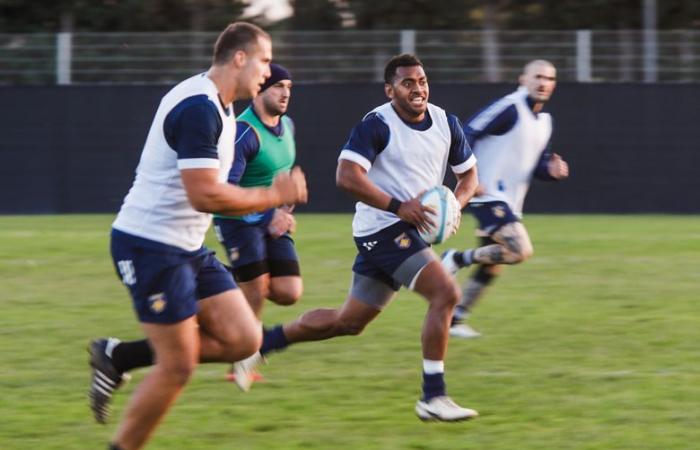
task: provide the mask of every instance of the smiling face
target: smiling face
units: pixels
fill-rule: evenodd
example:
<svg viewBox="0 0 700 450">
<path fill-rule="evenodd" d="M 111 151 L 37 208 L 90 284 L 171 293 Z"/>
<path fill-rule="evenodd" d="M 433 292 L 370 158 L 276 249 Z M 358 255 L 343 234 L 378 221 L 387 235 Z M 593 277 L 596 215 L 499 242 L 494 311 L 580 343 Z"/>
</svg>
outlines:
<svg viewBox="0 0 700 450">
<path fill-rule="evenodd" d="M 272 53 L 271 42 L 269 38 L 263 36 L 259 36 L 256 42 L 249 45 L 245 51 L 238 51 L 233 59 L 239 67 L 236 99 L 242 99 L 255 97 L 259 93 L 261 86 L 271 74 L 270 69 L 270 63 L 272 59 Z"/>
<path fill-rule="evenodd" d="M 288 108 L 291 94 L 292 82 L 291 80 L 281 80 L 269 87 L 259 95 L 259 99 L 266 113 L 273 116 L 279 116 L 285 114 Z"/>
<path fill-rule="evenodd" d="M 556 70 L 552 64 L 546 61 L 540 60 L 536 60 L 528 64 L 520 78 L 520 84 L 527 88 L 529 97 L 539 103 L 544 103 L 549 100 L 556 86 Z"/>
<path fill-rule="evenodd" d="M 403 119 L 409 122 L 419 122 L 424 119 L 427 108 L 429 93 L 429 88 L 428 81 L 422 66 L 418 65 L 411 66 L 401 66 L 396 68 L 395 75 L 391 84 L 385 84 L 385 91 L 396 111 Z"/>
</svg>

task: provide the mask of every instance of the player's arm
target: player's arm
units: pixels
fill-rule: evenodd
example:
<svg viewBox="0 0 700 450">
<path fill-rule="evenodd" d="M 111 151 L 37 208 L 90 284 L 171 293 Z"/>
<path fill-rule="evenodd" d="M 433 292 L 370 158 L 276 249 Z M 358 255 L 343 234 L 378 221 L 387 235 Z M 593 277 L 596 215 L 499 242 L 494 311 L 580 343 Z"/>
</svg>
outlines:
<svg viewBox="0 0 700 450">
<path fill-rule="evenodd" d="M 463 208 L 474 195 L 478 186 L 478 176 L 477 172 L 476 159 L 472 152 L 471 148 L 459 122 L 456 116 L 452 115 L 448 115 L 448 123 L 451 135 L 451 142 L 448 157 L 448 161 L 454 174 L 457 179 L 457 183 L 453 193 Z"/>
<path fill-rule="evenodd" d="M 471 148 L 481 139 L 487 136 L 499 136 L 504 134 L 511 130 L 516 124 L 518 119 L 516 105 L 500 100 L 491 104 L 481 111 L 466 121 L 463 128 L 464 133 Z"/>
<path fill-rule="evenodd" d="M 287 204 L 306 202 L 307 195 L 305 178 L 301 169 L 295 168 L 291 173 L 280 174 L 269 188 L 257 188 L 247 189 L 219 181 L 220 162 L 218 158 L 217 143 L 222 130 L 221 119 L 214 105 L 205 96 L 197 96 L 184 100 L 169 112 L 164 123 L 164 135 L 170 147 L 176 152 L 178 157 L 177 164 L 181 174 L 181 178 L 190 203 L 198 211 L 231 215 L 239 215 Z"/>
<path fill-rule="evenodd" d="M 534 177 L 541 180 L 548 181 L 557 181 L 567 178 L 569 174 L 569 167 L 567 162 L 559 155 L 551 151 L 549 143 L 542 153 L 534 172 Z"/>
<path fill-rule="evenodd" d="M 290 173 L 282 173 L 275 177 L 272 185 L 268 188 L 244 188 L 227 183 L 218 182 L 218 169 L 181 169 L 181 176 L 189 201 L 195 209 L 202 212 L 217 213 L 230 216 L 242 215 L 288 204 L 306 203 L 307 199 L 306 181 L 303 173 L 299 167 L 294 167 Z"/>
<path fill-rule="evenodd" d="M 336 175 L 336 183 L 338 187 L 360 201 L 375 208 L 389 211 L 395 214 L 404 221 L 412 224 L 422 231 L 435 224 L 426 213 L 433 212 L 432 208 L 422 205 L 418 198 L 411 199 L 402 203 L 377 187 L 369 178 L 366 171 L 361 165 L 346 159 L 339 159 Z"/>
<path fill-rule="evenodd" d="M 376 114 L 371 114 L 354 128 L 340 155 L 336 173 L 336 184 L 342 190 L 348 193 L 354 198 L 373 207 L 391 212 L 403 220 L 414 225 L 421 231 L 434 224 L 427 213 L 432 211 L 430 207 L 423 206 L 417 198 L 402 202 L 382 190 L 371 181 L 367 173 L 377 155 L 383 151 L 389 140 L 389 128 Z"/>
</svg>

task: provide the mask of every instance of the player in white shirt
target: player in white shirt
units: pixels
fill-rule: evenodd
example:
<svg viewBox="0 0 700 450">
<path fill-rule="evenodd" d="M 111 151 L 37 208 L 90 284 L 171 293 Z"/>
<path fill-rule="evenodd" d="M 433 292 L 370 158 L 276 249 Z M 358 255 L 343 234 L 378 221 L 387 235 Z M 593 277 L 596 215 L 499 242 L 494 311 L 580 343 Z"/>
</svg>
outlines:
<svg viewBox="0 0 700 450">
<path fill-rule="evenodd" d="M 423 359 L 423 395 L 414 408 L 422 420 L 456 421 L 478 416 L 476 411 L 458 406 L 447 396 L 444 380 L 444 361 L 447 345 L 449 323 L 459 296 L 459 287 L 442 265 L 432 249 L 420 237 L 418 231 L 428 225 L 427 207 L 421 205 L 418 196 L 424 191 L 442 182 L 448 164 L 458 180 L 454 193 L 463 206 L 473 195 L 477 182 L 475 159 L 468 146 L 458 119 L 428 102 L 429 86 L 422 64 L 415 56 L 406 54 L 392 58 L 385 68 L 385 92 L 391 101 L 374 109 L 354 128 L 340 155 L 336 175 L 337 185 L 358 200 L 353 225 L 353 233 L 358 253 L 353 268 L 353 276 L 349 294 L 342 306 L 335 309 L 319 309 L 307 312 L 295 321 L 265 331 L 261 354 L 282 349 L 293 343 L 322 340 L 345 335 L 357 335 L 372 321 L 393 298 L 402 285 L 417 292 L 429 302 L 422 334 Z M 251 367 L 261 357 L 251 357 Z"/>
<path fill-rule="evenodd" d="M 449 250 L 443 254 L 443 264 L 448 271 L 455 273 L 462 267 L 478 264 L 477 268 L 464 288 L 461 303 L 456 307 L 450 330 L 452 336 L 464 338 L 477 337 L 481 335 L 464 322 L 474 304 L 483 294 L 486 288 L 501 271 L 501 264 L 517 264 L 529 258 L 534 251 L 527 231 L 521 221 L 523 204 L 533 176 L 545 180 L 560 180 L 569 176 L 568 164 L 558 155 L 549 150 L 549 142 L 552 130 L 551 116 L 541 110 L 552 94 L 556 84 L 556 70 L 552 64 L 543 60 L 533 60 L 525 66 L 518 90 L 492 103 L 465 123 L 465 134 L 478 160 L 479 186 L 476 196 L 469 202 L 469 209 L 480 224 L 476 234 L 481 238 L 481 247 L 459 251 Z"/>
<path fill-rule="evenodd" d="M 122 384 L 129 369 L 155 364 L 134 393 L 110 446 L 114 450 L 133 450 L 142 448 L 190 378 L 198 361 L 234 362 L 253 354 L 260 346 L 262 337 L 259 323 L 227 270 L 203 244 L 213 212 L 235 215 L 306 201 L 306 186 L 303 173 L 298 169 L 277 177 L 270 188 L 246 189 L 226 183 L 233 156 L 236 124 L 232 106 L 233 100 L 254 97 L 270 73 L 271 43 L 269 35 L 255 25 L 234 22 L 220 34 L 215 45 L 212 64 L 207 72 L 190 78 L 177 85 L 162 98 L 146 141 L 134 183 L 113 225 L 111 240 L 112 257 L 119 276 L 130 292 L 134 308 L 147 340 L 123 342 L 113 338 L 93 340 L 89 347 L 93 375 L 89 395 L 95 419 L 102 424 L 107 420 L 109 402 L 114 391 Z"/>
</svg>

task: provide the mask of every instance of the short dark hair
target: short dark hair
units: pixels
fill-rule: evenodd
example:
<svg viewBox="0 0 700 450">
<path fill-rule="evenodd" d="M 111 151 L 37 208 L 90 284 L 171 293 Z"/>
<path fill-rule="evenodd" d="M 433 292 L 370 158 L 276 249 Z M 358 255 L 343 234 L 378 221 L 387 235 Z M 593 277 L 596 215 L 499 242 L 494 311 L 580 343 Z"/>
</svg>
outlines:
<svg viewBox="0 0 700 450">
<path fill-rule="evenodd" d="M 269 34 L 259 27 L 250 23 L 244 22 L 236 22 L 228 25 L 226 29 L 222 31 L 218 37 L 214 46 L 213 60 L 213 64 L 218 65 L 224 64 L 228 62 L 238 50 L 247 50 L 248 46 L 256 42 L 261 36 L 270 39 Z"/>
<path fill-rule="evenodd" d="M 411 54 L 404 53 L 393 57 L 390 59 L 385 67 L 384 76 L 384 80 L 386 84 L 393 84 L 394 76 L 395 78 L 397 68 L 401 67 L 412 66 L 423 66 L 422 62 L 415 55 Z"/>
</svg>

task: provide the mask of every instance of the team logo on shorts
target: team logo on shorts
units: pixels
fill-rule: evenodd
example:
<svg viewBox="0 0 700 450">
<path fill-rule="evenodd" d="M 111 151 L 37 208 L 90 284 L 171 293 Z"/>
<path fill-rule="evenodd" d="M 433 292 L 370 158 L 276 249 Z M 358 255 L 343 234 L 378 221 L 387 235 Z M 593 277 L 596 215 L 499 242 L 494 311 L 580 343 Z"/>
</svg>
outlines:
<svg viewBox="0 0 700 450">
<path fill-rule="evenodd" d="M 403 233 L 402 233 L 394 239 L 394 241 L 398 247 L 402 249 L 406 249 L 410 247 L 411 243 L 411 239 L 409 238 L 405 232 Z"/>
<path fill-rule="evenodd" d="M 501 218 L 505 217 L 506 213 L 505 209 L 500 205 L 496 206 L 495 205 L 492 209 L 492 212 L 496 218 Z"/>
<path fill-rule="evenodd" d="M 238 247 L 232 247 L 229 251 L 229 258 L 231 262 L 234 262 L 238 260 L 240 256 L 239 250 Z"/>
<path fill-rule="evenodd" d="M 157 314 L 162 313 L 165 309 L 167 305 L 167 301 L 165 295 L 165 293 L 161 292 L 148 297 L 149 305 L 151 311 Z"/>
</svg>

